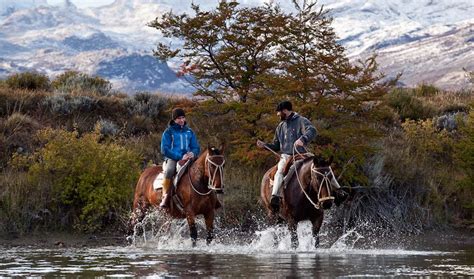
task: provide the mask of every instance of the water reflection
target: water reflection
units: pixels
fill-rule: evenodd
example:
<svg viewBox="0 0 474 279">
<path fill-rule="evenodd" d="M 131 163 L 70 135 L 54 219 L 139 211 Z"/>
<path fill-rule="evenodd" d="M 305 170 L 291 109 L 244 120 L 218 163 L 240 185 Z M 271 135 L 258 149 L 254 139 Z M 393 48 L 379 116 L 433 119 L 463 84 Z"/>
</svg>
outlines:
<svg viewBox="0 0 474 279">
<path fill-rule="evenodd" d="M 105 247 L 94 249 L 58 249 L 52 250 L 42 249 L 32 250 L 28 248 L 0 249 L 0 277 L 33 276 L 66 276 L 70 275 L 81 276 L 152 276 L 205 277 L 277 277 L 366 276 L 426 276 L 430 275 L 445 276 L 474 276 L 474 272 L 472 259 L 474 250 L 456 252 L 376 250 L 349 250 L 345 252 L 338 250 L 320 249 L 311 253 L 287 252 L 243 254 L 235 253 L 213 253 L 193 250 L 172 252 L 132 247 Z"/>
</svg>

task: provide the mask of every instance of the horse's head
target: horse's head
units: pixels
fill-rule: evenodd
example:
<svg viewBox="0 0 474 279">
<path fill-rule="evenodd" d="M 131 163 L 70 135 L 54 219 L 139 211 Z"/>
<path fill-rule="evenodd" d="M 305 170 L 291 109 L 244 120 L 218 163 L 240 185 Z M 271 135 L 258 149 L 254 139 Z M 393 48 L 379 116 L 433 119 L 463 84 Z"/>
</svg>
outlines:
<svg viewBox="0 0 474 279">
<path fill-rule="evenodd" d="M 332 156 L 328 162 L 319 156 L 315 156 L 312 163 L 311 168 L 311 185 L 315 191 L 316 190 L 318 194 L 317 198 L 319 207 L 323 209 L 329 209 L 332 205 L 335 198 L 332 194 L 332 188 L 340 188 L 339 184 L 330 166 L 332 162 Z"/>
<path fill-rule="evenodd" d="M 207 176 L 209 181 L 208 186 L 210 189 L 214 189 L 218 193 L 223 193 L 223 189 L 224 185 L 223 180 L 223 168 L 225 163 L 224 152 L 224 145 L 219 149 L 213 146 L 208 146 L 206 153 L 205 164 L 205 171 L 204 169 L 205 176 Z"/>
</svg>

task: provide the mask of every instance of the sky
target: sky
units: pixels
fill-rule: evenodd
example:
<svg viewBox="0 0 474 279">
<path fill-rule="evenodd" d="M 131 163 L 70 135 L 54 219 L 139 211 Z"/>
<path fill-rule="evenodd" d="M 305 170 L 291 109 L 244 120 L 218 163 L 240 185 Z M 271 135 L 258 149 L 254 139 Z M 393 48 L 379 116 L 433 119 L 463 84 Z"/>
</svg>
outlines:
<svg viewBox="0 0 474 279">
<path fill-rule="evenodd" d="M 72 3 L 76 6 L 80 8 L 90 7 L 94 7 L 106 5 L 111 3 L 115 1 L 113 0 L 71 0 Z M 54 5 L 63 2 L 63 0 L 47 0 L 49 4 Z"/>
</svg>

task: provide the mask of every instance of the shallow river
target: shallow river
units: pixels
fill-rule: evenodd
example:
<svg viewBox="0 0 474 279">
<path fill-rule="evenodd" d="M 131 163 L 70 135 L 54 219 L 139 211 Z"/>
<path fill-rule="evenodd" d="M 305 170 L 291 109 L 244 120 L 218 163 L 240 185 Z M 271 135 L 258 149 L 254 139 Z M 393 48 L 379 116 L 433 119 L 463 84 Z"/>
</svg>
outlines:
<svg viewBox="0 0 474 279">
<path fill-rule="evenodd" d="M 295 250 L 290 249 L 290 241 L 285 228 L 268 229 L 258 232 L 253 238 L 234 239 L 230 236 L 222 235 L 212 244 L 208 246 L 200 240 L 196 249 L 192 247 L 187 237 L 176 233 L 171 236 L 152 234 L 146 239 L 141 237 L 136 239 L 134 244 L 126 247 L 66 248 L 43 249 L 28 247 L 0 248 L 0 277 L 51 276 L 74 277 L 78 276 L 93 277 L 99 276 L 122 277 L 142 276 L 157 277 L 173 276 L 182 277 L 368 277 L 413 276 L 474 277 L 474 246 L 472 241 L 457 242 L 450 236 L 429 238 L 418 236 L 407 242 L 386 238 L 377 248 L 361 235 L 353 230 L 334 241 L 328 242 L 330 236 L 321 234 L 321 248 L 314 249 L 309 225 L 303 225 L 299 230 L 300 246 Z M 277 246 L 273 245 L 275 234 L 281 240 Z M 186 232 L 185 225 L 179 230 Z"/>
</svg>

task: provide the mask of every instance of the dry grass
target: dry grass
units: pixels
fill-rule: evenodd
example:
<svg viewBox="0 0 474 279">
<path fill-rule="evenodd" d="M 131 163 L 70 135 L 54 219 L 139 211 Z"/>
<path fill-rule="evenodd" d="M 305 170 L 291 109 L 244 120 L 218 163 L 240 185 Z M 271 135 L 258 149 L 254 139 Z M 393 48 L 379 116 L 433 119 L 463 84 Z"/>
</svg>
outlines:
<svg viewBox="0 0 474 279">
<path fill-rule="evenodd" d="M 432 96 L 425 97 L 421 98 L 423 102 L 433 107 L 437 108 L 438 115 L 455 112 L 467 112 L 469 109 L 469 104 L 474 103 L 474 92 L 471 90 L 466 90 L 464 91 L 454 91 L 456 92 L 448 91 L 440 91 Z"/>
</svg>

